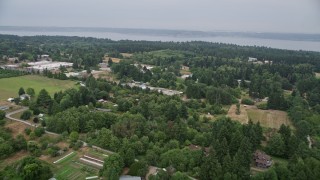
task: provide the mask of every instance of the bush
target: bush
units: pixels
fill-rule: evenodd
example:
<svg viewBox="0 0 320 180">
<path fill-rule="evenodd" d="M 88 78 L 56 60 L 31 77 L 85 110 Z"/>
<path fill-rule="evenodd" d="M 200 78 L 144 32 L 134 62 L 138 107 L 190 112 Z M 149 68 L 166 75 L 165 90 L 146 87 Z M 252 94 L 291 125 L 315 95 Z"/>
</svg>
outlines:
<svg viewBox="0 0 320 180">
<path fill-rule="evenodd" d="M 71 141 L 72 142 L 76 142 L 78 140 L 79 136 L 78 132 L 72 131 L 69 136 L 69 138 Z"/>
<path fill-rule="evenodd" d="M 0 120 L 3 120 L 4 119 L 6 114 L 5 111 L 1 110 L 0 111 Z"/>
<path fill-rule="evenodd" d="M 37 137 L 41 137 L 45 132 L 44 128 L 40 127 L 37 127 L 34 131 L 34 132 Z"/>
<path fill-rule="evenodd" d="M 245 98 L 241 100 L 241 103 L 247 105 L 254 105 L 254 101 L 250 100 L 252 99 Z"/>
<path fill-rule="evenodd" d="M 49 143 L 46 141 L 45 141 L 41 143 L 41 149 L 44 150 L 48 148 Z"/>
<path fill-rule="evenodd" d="M 33 111 L 34 116 L 35 115 L 39 115 L 40 114 L 40 110 L 37 108 L 36 107 Z"/>
<path fill-rule="evenodd" d="M 268 108 L 267 103 L 263 103 L 258 105 L 257 106 L 258 109 L 267 110 Z"/>
<path fill-rule="evenodd" d="M 46 127 L 46 123 L 45 120 L 42 120 L 41 122 L 41 126 L 44 127 Z"/>
<path fill-rule="evenodd" d="M 6 121 L 4 120 L 0 120 L 0 126 L 1 126 L 5 125 Z"/>
<path fill-rule="evenodd" d="M 29 141 L 27 147 L 28 151 L 32 154 L 31 155 L 38 157 L 41 155 L 41 150 L 36 142 L 32 141 Z"/>
<path fill-rule="evenodd" d="M 72 148 L 76 151 L 79 149 L 83 146 L 83 142 L 79 141 L 77 141 L 73 146 Z"/>
<path fill-rule="evenodd" d="M 30 119 L 32 115 L 31 111 L 27 110 L 25 111 L 24 111 L 20 117 L 21 119 L 26 120 Z"/>
<path fill-rule="evenodd" d="M 27 98 L 23 100 L 21 102 L 22 107 L 23 106 L 29 106 L 29 100 Z"/>
<path fill-rule="evenodd" d="M 27 128 L 23 131 L 28 135 L 30 135 L 31 131 L 31 129 L 29 128 Z"/>
<path fill-rule="evenodd" d="M 49 150 L 47 150 L 48 154 L 52 157 L 55 157 L 59 155 L 58 153 L 60 149 L 58 146 L 53 146 L 47 149 Z"/>
<path fill-rule="evenodd" d="M 32 133 L 31 131 L 29 136 L 31 140 L 34 140 L 36 137 L 35 132 L 32 131 Z"/>
</svg>

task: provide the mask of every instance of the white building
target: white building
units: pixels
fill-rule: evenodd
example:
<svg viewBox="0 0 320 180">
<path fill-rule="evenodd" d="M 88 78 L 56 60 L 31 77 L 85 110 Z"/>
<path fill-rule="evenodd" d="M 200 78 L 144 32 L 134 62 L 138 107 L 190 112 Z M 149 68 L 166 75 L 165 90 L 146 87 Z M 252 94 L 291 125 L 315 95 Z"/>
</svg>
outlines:
<svg viewBox="0 0 320 180">
<path fill-rule="evenodd" d="M 66 67 L 70 67 L 74 64 L 73 63 L 63 62 L 55 62 L 43 60 L 44 61 L 35 62 L 31 62 L 27 64 L 31 67 L 26 68 L 29 70 L 32 70 L 41 72 L 46 69 L 49 70 L 59 69 L 60 67 L 61 66 Z"/>
<path fill-rule="evenodd" d="M 39 57 L 42 59 L 49 59 L 49 55 L 45 54 L 44 54 Z"/>
<path fill-rule="evenodd" d="M 78 72 L 68 72 L 70 73 L 66 73 L 64 74 L 68 77 L 72 77 L 70 76 L 75 77 L 79 77 L 80 75 L 80 73 Z"/>
<path fill-rule="evenodd" d="M 21 101 L 25 99 L 30 99 L 30 95 L 26 94 L 22 94 L 24 95 L 20 95 L 20 99 Z"/>
<path fill-rule="evenodd" d="M 249 57 L 248 62 L 256 62 L 257 60 L 257 58 Z"/>
</svg>

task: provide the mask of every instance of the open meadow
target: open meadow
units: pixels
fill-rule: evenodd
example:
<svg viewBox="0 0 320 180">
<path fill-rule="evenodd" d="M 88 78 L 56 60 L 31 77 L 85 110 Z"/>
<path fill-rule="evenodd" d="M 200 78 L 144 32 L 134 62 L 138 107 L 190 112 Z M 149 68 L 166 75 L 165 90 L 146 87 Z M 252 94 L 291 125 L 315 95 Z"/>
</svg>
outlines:
<svg viewBox="0 0 320 180">
<path fill-rule="evenodd" d="M 247 106 L 241 105 L 240 108 L 240 113 L 238 116 L 236 113 L 236 105 L 232 105 L 229 110 L 228 113 L 228 117 L 229 117 L 234 120 L 238 121 L 242 124 L 245 124 L 249 122 L 250 119 L 253 123 L 261 122 L 260 123 L 262 127 L 279 129 L 282 124 L 288 125 L 293 128 L 293 127 L 286 112 L 277 110 L 263 110 L 259 109 L 254 106 L 250 106 L 246 105 Z"/>
<path fill-rule="evenodd" d="M 53 79 L 37 75 L 25 75 L 27 76 L 23 76 L 8 78 L 4 78 L 0 79 L 0 100 L 6 100 L 10 97 L 17 97 L 19 88 L 22 87 L 26 90 L 28 88 L 33 88 L 37 94 L 40 90 L 44 88 L 48 91 L 50 95 L 52 95 L 56 92 L 70 88 L 71 88 L 76 85 L 74 81 L 66 80 L 61 80 Z"/>
<path fill-rule="evenodd" d="M 239 121 L 242 124 L 247 124 L 249 120 L 248 118 L 248 114 L 246 108 L 241 103 L 240 108 L 240 114 L 236 114 L 236 105 L 232 105 L 229 109 L 227 116 L 231 118 L 233 120 Z"/>
<path fill-rule="evenodd" d="M 119 58 L 117 58 L 111 57 L 106 56 L 103 61 L 104 63 L 108 63 L 109 59 L 110 57 L 113 63 L 118 63 L 122 60 Z"/>
<path fill-rule="evenodd" d="M 293 127 L 286 112 L 277 110 L 268 110 L 252 109 L 248 109 L 247 111 L 249 119 L 251 119 L 253 123 L 255 123 L 260 122 L 261 126 L 266 127 L 272 128 L 279 129 L 282 124 L 288 125 L 291 127 Z"/>
</svg>

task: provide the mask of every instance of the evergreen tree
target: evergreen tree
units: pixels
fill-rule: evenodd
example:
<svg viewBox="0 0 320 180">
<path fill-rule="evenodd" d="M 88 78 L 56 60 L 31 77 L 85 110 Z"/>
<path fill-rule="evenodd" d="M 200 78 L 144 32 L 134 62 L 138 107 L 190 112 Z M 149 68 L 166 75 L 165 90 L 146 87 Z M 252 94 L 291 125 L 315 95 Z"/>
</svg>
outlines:
<svg viewBox="0 0 320 180">
<path fill-rule="evenodd" d="M 48 92 L 44 89 L 43 89 L 41 90 L 40 91 L 38 97 L 36 101 L 36 105 L 39 107 L 40 111 L 45 112 L 47 112 L 47 110 L 52 103 L 52 101 L 51 97 Z"/>
<path fill-rule="evenodd" d="M 266 150 L 272 155 L 278 156 L 281 157 L 284 155 L 285 151 L 285 143 L 281 135 L 277 133 L 273 135 L 270 139 L 267 145 Z"/>
<path fill-rule="evenodd" d="M 19 97 L 20 96 L 24 94 L 25 94 L 24 88 L 22 87 L 21 86 L 18 92 Z"/>
<path fill-rule="evenodd" d="M 203 162 L 201 166 L 200 175 L 200 179 L 207 180 L 216 179 L 220 179 L 222 175 L 223 177 L 222 170 L 221 166 L 216 156 L 215 150 L 211 148 L 208 156 L 203 158 Z"/>
</svg>

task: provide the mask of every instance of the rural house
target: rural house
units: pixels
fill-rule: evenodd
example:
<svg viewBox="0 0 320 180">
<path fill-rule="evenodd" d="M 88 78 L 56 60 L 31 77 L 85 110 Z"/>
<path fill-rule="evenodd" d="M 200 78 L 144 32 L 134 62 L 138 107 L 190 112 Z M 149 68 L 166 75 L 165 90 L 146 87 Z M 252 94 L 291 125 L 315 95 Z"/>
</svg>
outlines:
<svg viewBox="0 0 320 180">
<path fill-rule="evenodd" d="M 255 164 L 257 167 L 266 168 L 270 167 L 272 164 L 272 160 L 270 156 L 269 156 L 265 153 L 263 151 L 257 150 L 254 154 L 254 158 Z"/>
<path fill-rule="evenodd" d="M 22 94 L 21 96 L 20 94 L 20 99 L 21 101 L 25 99 L 29 99 L 28 100 L 30 99 L 30 95 L 26 94 Z"/>
</svg>

